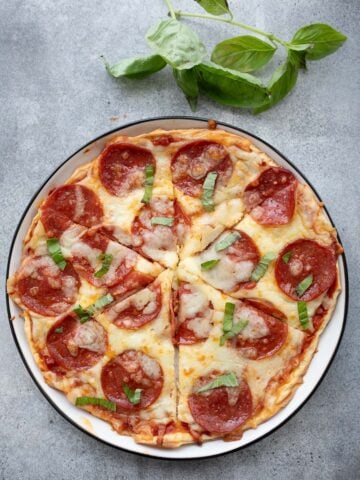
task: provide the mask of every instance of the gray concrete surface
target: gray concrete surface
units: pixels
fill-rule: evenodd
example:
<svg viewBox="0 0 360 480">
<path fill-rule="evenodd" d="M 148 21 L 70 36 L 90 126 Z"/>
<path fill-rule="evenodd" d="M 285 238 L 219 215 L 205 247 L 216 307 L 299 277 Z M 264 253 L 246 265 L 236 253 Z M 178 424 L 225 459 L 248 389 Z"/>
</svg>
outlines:
<svg viewBox="0 0 360 480">
<path fill-rule="evenodd" d="M 25 370 L 10 333 L 3 294 L 1 298 L 0 376 L 0 478 L 8 479 L 181 479 L 343 479 L 360 479 L 359 443 L 360 439 L 359 296 L 359 170 L 360 5 L 357 0 L 318 0 L 233 2 L 237 18 L 287 38 L 301 25 L 319 21 L 327 22 L 349 35 L 348 43 L 337 54 L 309 66 L 308 72 L 301 74 L 295 92 L 279 107 L 260 116 L 221 107 L 202 98 L 197 114 L 201 116 L 215 118 L 240 126 L 264 138 L 286 154 L 311 180 L 328 206 L 342 238 L 347 254 L 351 286 L 349 316 L 344 338 L 335 360 L 323 383 L 305 407 L 281 429 L 266 439 L 242 451 L 215 459 L 178 463 L 142 458 L 110 448 L 85 435 L 66 422 L 43 398 Z M 148 80 L 115 82 L 105 74 L 99 55 L 104 53 L 112 60 L 125 56 L 147 52 L 143 37 L 149 26 L 166 13 L 162 0 L 144 1 L 89 0 L 85 2 L 65 0 L 1 0 L 0 5 L 0 100 L 1 272 L 3 279 L 11 239 L 19 218 L 34 192 L 60 162 L 90 139 L 123 123 L 151 116 L 190 113 L 181 93 L 175 89 L 170 71 L 165 71 Z M 202 23 L 198 30 L 208 46 L 237 32 L 236 28 Z M 173 0 L 178 7 L 199 9 L 191 0 Z"/>
</svg>

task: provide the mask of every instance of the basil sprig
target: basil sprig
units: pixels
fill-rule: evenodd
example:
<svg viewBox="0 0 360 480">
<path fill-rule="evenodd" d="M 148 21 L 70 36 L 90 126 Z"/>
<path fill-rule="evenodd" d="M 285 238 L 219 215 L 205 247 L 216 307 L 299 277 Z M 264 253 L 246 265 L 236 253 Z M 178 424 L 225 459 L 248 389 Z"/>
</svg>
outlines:
<svg viewBox="0 0 360 480">
<path fill-rule="evenodd" d="M 75 306 L 73 310 L 79 318 L 80 323 L 84 323 L 88 321 L 95 313 L 101 310 L 106 306 L 111 303 L 114 299 L 111 294 L 108 293 L 98 299 L 91 305 L 84 309 L 80 304 Z"/>
<path fill-rule="evenodd" d="M 132 390 L 125 382 L 122 387 L 125 394 L 129 402 L 133 404 L 134 405 L 139 404 L 141 400 L 141 395 L 142 389 L 136 388 L 138 389 Z"/>
<path fill-rule="evenodd" d="M 111 254 L 102 253 L 96 258 L 101 261 L 102 261 L 102 265 L 101 268 L 93 275 L 97 278 L 100 278 L 104 276 L 108 271 L 110 267 L 111 263 L 113 259 L 113 255 Z"/>
<path fill-rule="evenodd" d="M 113 402 L 103 398 L 90 397 L 86 396 L 81 396 L 83 397 L 78 397 L 75 402 L 76 407 L 77 406 L 82 406 L 89 405 L 100 406 L 114 412 L 116 411 L 116 404 Z"/>
<path fill-rule="evenodd" d="M 274 106 L 287 96 L 296 84 L 299 70 L 306 68 L 306 62 L 318 60 L 337 51 L 347 39 L 345 35 L 326 24 L 316 23 L 302 27 L 295 33 L 290 41 L 285 41 L 273 34 L 238 22 L 234 19 L 227 0 L 195 0 L 208 14 L 175 11 L 171 0 L 166 0 L 170 18 L 163 19 L 146 33 L 146 40 L 152 51 L 150 54 L 121 60 L 113 65 L 105 64 L 109 74 L 116 78 L 123 77 L 139 79 L 160 71 L 167 65 L 173 70 L 175 81 L 184 94 L 192 110 L 196 110 L 199 92 L 222 104 L 240 108 L 251 108 L 257 114 Z M 207 21 L 223 22 L 255 33 L 259 36 L 244 35 L 226 39 L 215 46 L 209 62 L 204 45 L 195 31 L 181 20 L 187 17 L 193 17 Z M 283 63 L 275 69 L 268 84 L 264 86 L 257 73 L 269 63 L 280 47 L 285 53 Z M 256 76 L 248 73 L 255 72 Z"/>
<path fill-rule="evenodd" d="M 56 264 L 59 268 L 59 269 L 63 271 L 66 267 L 67 263 L 62 253 L 58 238 L 49 238 L 51 239 L 47 239 L 47 248 L 48 252 L 52 259 Z"/>
<path fill-rule="evenodd" d="M 225 374 L 219 376 L 212 381 L 197 390 L 196 391 L 197 394 L 205 392 L 214 389 L 222 387 L 235 387 L 239 386 L 239 383 L 236 375 L 233 371 L 229 373 Z"/>
</svg>

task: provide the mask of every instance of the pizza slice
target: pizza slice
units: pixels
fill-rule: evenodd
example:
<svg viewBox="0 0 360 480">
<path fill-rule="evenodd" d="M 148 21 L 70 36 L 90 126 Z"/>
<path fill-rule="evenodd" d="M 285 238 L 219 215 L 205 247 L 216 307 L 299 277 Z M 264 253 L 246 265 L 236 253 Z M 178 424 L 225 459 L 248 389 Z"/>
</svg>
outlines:
<svg viewBox="0 0 360 480">
<path fill-rule="evenodd" d="M 284 314 L 276 309 L 271 303 L 257 299 L 235 299 L 222 293 L 203 282 L 198 278 L 181 269 L 178 273 L 178 294 L 177 309 L 178 313 L 177 338 L 179 346 L 179 401 L 178 412 L 179 420 L 187 426 L 188 432 L 183 434 L 183 441 L 199 441 L 220 436 L 230 439 L 240 438 L 245 429 L 254 427 L 274 414 L 288 400 L 289 382 L 301 381 L 304 370 L 301 366 L 301 360 L 311 350 L 314 354 L 316 340 L 306 333 L 291 327 L 284 320 Z M 193 334 L 189 335 L 191 329 Z"/>
</svg>

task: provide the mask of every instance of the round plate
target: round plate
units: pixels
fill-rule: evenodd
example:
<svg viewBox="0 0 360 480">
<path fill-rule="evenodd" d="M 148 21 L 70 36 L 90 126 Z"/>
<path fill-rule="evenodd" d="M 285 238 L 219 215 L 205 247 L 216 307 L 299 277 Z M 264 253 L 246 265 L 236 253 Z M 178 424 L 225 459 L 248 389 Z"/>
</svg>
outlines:
<svg viewBox="0 0 360 480">
<path fill-rule="evenodd" d="M 105 422 L 72 405 L 62 393 L 48 386 L 34 360 L 24 332 L 23 323 L 18 307 L 7 297 L 7 303 L 9 316 L 11 329 L 20 354 L 31 376 L 43 394 L 62 416 L 83 431 L 104 442 L 120 449 L 152 457 L 171 459 L 192 459 L 216 456 L 242 448 L 263 438 L 282 425 L 303 406 L 320 383 L 329 367 L 339 345 L 344 330 L 348 300 L 348 282 L 345 255 L 339 257 L 339 262 L 342 291 L 339 296 L 336 307 L 331 320 L 321 337 L 317 353 L 311 363 L 302 383 L 289 403 L 273 417 L 256 428 L 246 431 L 240 440 L 229 442 L 218 440 L 206 442 L 200 447 L 196 445 L 183 446 L 177 449 L 164 449 L 137 444 L 129 437 L 118 434 Z M 167 130 L 193 128 L 207 128 L 207 120 L 193 117 L 162 117 L 131 123 L 105 134 L 90 142 L 71 156 L 61 165 L 54 172 L 33 197 L 25 211 L 16 230 L 10 250 L 7 277 L 15 272 L 19 264 L 22 252 L 22 243 L 31 222 L 36 213 L 39 201 L 47 195 L 50 190 L 66 181 L 77 167 L 95 158 L 111 138 L 120 134 L 135 136 L 160 128 Z M 219 122 L 219 127 L 232 133 L 239 134 L 247 138 L 279 164 L 291 170 L 301 180 L 309 184 L 306 178 L 278 151 L 261 139 L 239 128 Z"/>
</svg>

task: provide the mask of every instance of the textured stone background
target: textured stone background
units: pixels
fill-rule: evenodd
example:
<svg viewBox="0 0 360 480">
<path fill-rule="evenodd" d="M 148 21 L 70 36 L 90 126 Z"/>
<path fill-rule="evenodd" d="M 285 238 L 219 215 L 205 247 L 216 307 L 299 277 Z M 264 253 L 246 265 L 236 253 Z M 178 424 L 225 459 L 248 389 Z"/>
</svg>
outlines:
<svg viewBox="0 0 360 480">
<path fill-rule="evenodd" d="M 240 126 L 266 139 L 291 159 L 311 180 L 326 203 L 338 228 L 347 253 L 351 288 L 347 328 L 335 361 L 321 386 L 303 409 L 282 428 L 266 439 L 242 451 L 215 459 L 177 463 L 143 458 L 110 448 L 85 435 L 66 422 L 43 398 L 25 370 L 10 333 L 3 294 L 1 298 L 2 324 L 0 340 L 0 478 L 9 479 L 145 479 L 217 479 L 354 479 L 360 477 L 359 442 L 360 413 L 359 324 L 360 301 L 355 289 L 359 283 L 359 143 L 360 5 L 358 0 L 298 0 L 233 2 L 236 17 L 287 39 L 300 25 L 319 21 L 328 22 L 348 35 L 348 42 L 337 54 L 309 65 L 308 72 L 300 74 L 298 85 L 291 97 L 275 109 L 256 117 L 202 99 L 197 114 L 201 116 L 215 118 Z M 0 4 L 0 119 L 1 249 L 1 271 L 3 279 L 11 239 L 20 216 L 32 195 L 58 164 L 90 139 L 123 123 L 156 115 L 191 114 L 183 97 L 175 88 L 170 71 L 164 71 L 147 80 L 115 82 L 105 74 L 99 55 L 104 53 L 112 60 L 125 56 L 147 52 L 143 37 L 148 27 L 167 13 L 162 0 L 144 1 L 89 0 L 85 2 L 65 0 L 2 0 Z M 234 27 L 202 23 L 197 29 L 209 47 L 228 36 L 239 34 Z M 200 11 L 190 0 L 174 0 L 175 5 Z"/>
</svg>

